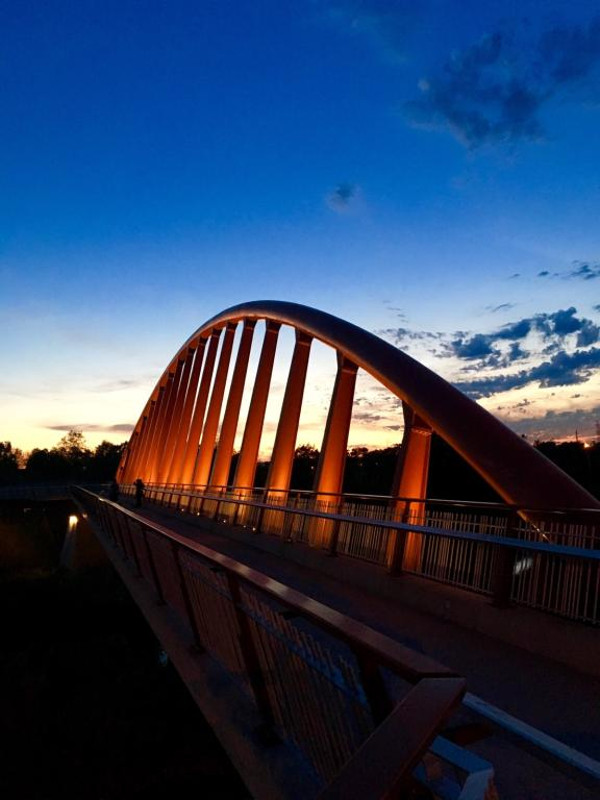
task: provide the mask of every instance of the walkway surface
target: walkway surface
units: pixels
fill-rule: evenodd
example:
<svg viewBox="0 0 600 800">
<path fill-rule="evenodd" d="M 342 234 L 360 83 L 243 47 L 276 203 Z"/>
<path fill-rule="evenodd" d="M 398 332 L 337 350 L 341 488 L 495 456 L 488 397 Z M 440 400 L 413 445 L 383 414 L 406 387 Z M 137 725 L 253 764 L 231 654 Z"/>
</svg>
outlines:
<svg viewBox="0 0 600 800">
<path fill-rule="evenodd" d="M 364 623 L 409 647 L 432 657 L 466 677 L 469 692 L 587 755 L 600 760 L 600 681 L 524 650 L 448 621 L 397 604 L 315 570 L 259 549 L 256 535 L 247 534 L 244 542 L 224 535 L 223 526 L 207 520 L 176 515 L 168 510 L 147 504 L 143 509 L 132 509 L 152 521 L 157 522 L 196 542 L 228 555 Z M 494 735 L 468 747 L 494 763 L 500 797 L 540 800 L 582 800 L 600 796 L 600 789 L 584 788 L 508 739 Z M 473 719 L 469 712 L 463 715 L 466 720 Z"/>
</svg>

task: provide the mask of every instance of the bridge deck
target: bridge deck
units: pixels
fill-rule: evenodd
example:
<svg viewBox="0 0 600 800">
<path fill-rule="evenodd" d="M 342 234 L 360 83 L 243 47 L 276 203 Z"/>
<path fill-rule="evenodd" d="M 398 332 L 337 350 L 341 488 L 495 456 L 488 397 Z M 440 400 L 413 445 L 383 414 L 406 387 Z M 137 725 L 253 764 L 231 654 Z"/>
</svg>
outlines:
<svg viewBox="0 0 600 800">
<path fill-rule="evenodd" d="M 205 519 L 182 518 L 171 512 L 154 506 L 144 506 L 138 513 L 204 545 L 231 556 L 324 603 L 363 622 L 408 646 L 432 657 L 466 677 L 469 692 L 595 759 L 600 759 L 600 680 L 538 655 L 455 623 L 389 600 L 356 586 L 262 549 L 269 537 L 237 533 L 234 539 L 224 526 Z M 509 797 L 591 798 L 595 795 L 516 745 L 492 736 L 469 747 L 494 763 L 500 795 Z M 428 583 L 428 590 L 444 603 L 444 597 L 465 595 L 461 590 Z M 540 615 L 527 609 L 511 609 L 501 613 L 534 619 Z M 488 604 L 489 600 L 468 595 L 468 602 Z M 355 569 L 378 569 L 369 565 L 357 564 Z M 471 712 L 463 712 L 464 721 L 473 720 Z M 411 576 L 410 581 L 421 581 Z"/>
</svg>

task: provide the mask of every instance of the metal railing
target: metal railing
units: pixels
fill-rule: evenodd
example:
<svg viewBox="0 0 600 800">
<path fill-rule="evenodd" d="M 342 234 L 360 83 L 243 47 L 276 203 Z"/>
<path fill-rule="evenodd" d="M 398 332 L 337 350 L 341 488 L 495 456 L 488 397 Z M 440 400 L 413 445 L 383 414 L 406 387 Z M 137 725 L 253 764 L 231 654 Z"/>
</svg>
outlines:
<svg viewBox="0 0 600 800">
<path fill-rule="evenodd" d="M 150 484 L 144 491 L 147 500 L 191 514 L 204 516 L 284 538 L 288 541 L 326 547 L 330 553 L 355 558 L 390 567 L 389 553 L 395 548 L 402 551 L 409 536 L 416 556 L 402 568 L 414 574 L 492 597 L 497 605 L 519 604 L 587 623 L 600 624 L 600 512 L 593 510 L 556 509 L 550 512 L 492 503 L 350 495 L 323 496 L 301 491 L 278 493 L 263 489 L 213 487 L 202 492 L 190 486 Z M 121 486 L 124 495 L 135 495 L 135 485 Z"/>
<path fill-rule="evenodd" d="M 432 659 L 411 650 L 364 625 L 220 553 L 193 542 L 110 501 L 79 488 L 74 490 L 76 500 L 128 562 L 131 572 L 149 586 L 159 603 L 167 604 L 185 622 L 199 652 L 207 652 L 217 660 L 259 712 L 266 732 L 274 735 L 302 753 L 320 789 L 319 797 L 364 800 L 393 796 L 414 783 L 417 766 L 432 742 L 434 757 L 449 766 L 449 775 L 457 798 L 462 788 L 457 782 L 455 758 L 459 758 L 463 779 L 469 779 L 464 768 L 471 754 L 455 755 L 453 747 L 438 735 L 450 713 L 459 704 L 465 688 L 464 680 Z M 472 755 L 472 769 L 486 772 L 485 790 L 493 791 L 493 771 L 488 763 Z M 484 790 L 472 797 L 483 798 Z"/>
</svg>

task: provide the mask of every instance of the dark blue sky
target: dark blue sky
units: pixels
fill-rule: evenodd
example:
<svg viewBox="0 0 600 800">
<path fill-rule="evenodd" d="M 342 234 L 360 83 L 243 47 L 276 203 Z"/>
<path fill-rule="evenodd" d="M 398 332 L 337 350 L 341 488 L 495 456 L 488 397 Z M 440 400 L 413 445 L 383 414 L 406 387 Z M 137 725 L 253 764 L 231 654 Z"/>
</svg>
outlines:
<svg viewBox="0 0 600 800">
<path fill-rule="evenodd" d="M 1 53 L 0 247 L 1 315 L 6 351 L 2 382 L 5 428 L 0 436 L 24 447 L 52 442 L 60 426 L 98 427 L 97 436 L 112 434 L 110 427 L 133 422 L 156 377 L 178 346 L 202 321 L 228 305 L 248 299 L 288 299 L 320 307 L 385 334 L 527 433 L 570 435 L 577 425 L 591 435 L 600 400 L 598 379 L 599 231 L 600 11 L 593 2 L 399 2 L 376 0 L 165 2 L 22 1 L 0 9 Z M 510 338 L 511 325 L 533 319 L 524 337 Z M 573 321 L 567 331 L 551 322 L 561 311 Z"/>
</svg>

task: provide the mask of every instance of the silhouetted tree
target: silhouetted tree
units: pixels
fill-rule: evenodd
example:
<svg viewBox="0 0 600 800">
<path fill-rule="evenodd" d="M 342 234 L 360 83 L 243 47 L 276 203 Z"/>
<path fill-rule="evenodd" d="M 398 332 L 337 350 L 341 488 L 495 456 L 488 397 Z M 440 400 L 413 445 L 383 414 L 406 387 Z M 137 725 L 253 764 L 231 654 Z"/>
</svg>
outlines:
<svg viewBox="0 0 600 800">
<path fill-rule="evenodd" d="M 300 445 L 295 451 L 292 472 L 291 486 L 295 489 L 313 489 L 314 480 L 320 453 L 316 448 L 310 445 Z"/>
<path fill-rule="evenodd" d="M 597 497 L 600 497 L 600 443 L 590 444 L 577 441 L 562 442 L 546 441 L 542 442 L 536 441 L 534 445 L 537 450 L 547 457 L 589 491 Z"/>
<path fill-rule="evenodd" d="M 56 449 L 49 450 L 45 449 L 34 448 L 31 452 L 27 461 L 25 472 L 28 480 L 33 482 L 63 481 L 68 479 L 70 467 L 69 463 L 65 456 Z"/>
<path fill-rule="evenodd" d="M 10 441 L 0 442 L 0 483 L 8 484 L 13 483 L 18 479 L 19 473 L 19 463 L 21 455 L 21 451 L 13 448 Z"/>
<path fill-rule="evenodd" d="M 115 475 L 125 444 L 115 445 L 104 440 L 93 453 L 87 445 L 84 435 L 80 431 L 70 430 L 53 449 L 34 449 L 28 459 L 26 469 L 27 478 L 32 481 L 62 481 L 105 482 L 111 480 Z"/>
<path fill-rule="evenodd" d="M 89 472 L 91 480 L 102 482 L 106 482 L 111 480 L 115 477 L 126 443 L 114 444 L 105 440 L 98 445 L 89 459 Z"/>
</svg>

